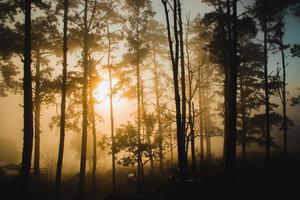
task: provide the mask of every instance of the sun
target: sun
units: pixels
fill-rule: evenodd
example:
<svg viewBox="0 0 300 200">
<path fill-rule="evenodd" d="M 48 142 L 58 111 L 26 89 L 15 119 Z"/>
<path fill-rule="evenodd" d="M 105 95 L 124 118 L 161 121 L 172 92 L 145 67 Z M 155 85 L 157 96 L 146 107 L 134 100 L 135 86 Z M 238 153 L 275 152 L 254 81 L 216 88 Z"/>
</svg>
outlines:
<svg viewBox="0 0 300 200">
<path fill-rule="evenodd" d="M 104 110 L 102 109 L 109 110 L 110 106 L 110 89 L 109 82 L 108 78 L 104 78 L 97 86 L 93 93 L 93 95 L 96 101 L 96 105 L 99 109 Z M 113 101 L 114 107 L 119 106 L 120 102 L 118 99 L 118 94 L 115 94 L 113 98 Z M 118 81 L 116 79 L 112 79 L 112 86 L 115 87 Z"/>
</svg>

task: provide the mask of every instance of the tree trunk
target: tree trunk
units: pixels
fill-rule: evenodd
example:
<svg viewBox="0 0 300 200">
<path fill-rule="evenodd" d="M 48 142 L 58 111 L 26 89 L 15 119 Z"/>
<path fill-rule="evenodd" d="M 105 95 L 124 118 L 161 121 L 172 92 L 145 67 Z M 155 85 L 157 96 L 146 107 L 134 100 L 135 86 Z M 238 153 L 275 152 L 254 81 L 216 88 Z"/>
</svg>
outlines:
<svg viewBox="0 0 300 200">
<path fill-rule="evenodd" d="M 24 30 L 25 34 L 24 39 L 24 70 L 23 87 L 24 95 L 23 93 L 24 113 L 24 119 L 23 123 L 24 127 L 23 144 L 22 157 L 21 174 L 20 172 L 21 178 L 21 195 L 23 199 L 29 199 L 28 194 L 29 180 L 30 176 L 31 162 L 33 143 L 33 115 L 32 111 L 33 106 L 32 101 L 32 86 L 31 63 L 31 0 L 25 0 L 25 21 Z"/>
<path fill-rule="evenodd" d="M 199 123 L 200 145 L 200 166 L 203 166 L 204 160 L 204 147 L 203 130 L 203 95 L 203 91 L 202 86 L 200 81 L 198 91 L 199 98 L 198 100 L 199 112 Z M 198 77 L 201 79 L 199 80 L 203 80 L 203 77 L 201 71 L 201 67 L 199 65 L 198 73 Z"/>
<path fill-rule="evenodd" d="M 186 89 L 185 84 L 186 81 L 185 74 L 184 47 L 183 32 L 183 28 L 181 4 L 180 0 L 178 0 L 178 17 L 179 31 L 180 57 L 181 77 L 182 105 L 182 110 L 181 125 L 182 133 L 183 150 L 182 155 L 183 153 L 182 173 L 183 179 L 186 179 L 187 177 L 188 164 L 187 163 L 187 156 L 185 150 L 186 130 Z"/>
<path fill-rule="evenodd" d="M 137 57 L 136 64 L 136 71 L 137 85 L 136 83 L 137 91 L 137 110 L 138 114 L 137 118 L 138 138 L 138 160 L 137 179 L 137 188 L 139 194 L 141 191 L 141 187 L 142 163 L 141 141 L 141 103 L 140 99 L 141 93 L 140 88 L 141 90 L 140 77 L 140 64 L 139 45 L 136 50 Z M 141 42 L 139 40 L 139 23 L 137 20 L 136 27 L 136 35 L 137 43 Z"/>
<path fill-rule="evenodd" d="M 209 160 L 211 157 L 211 139 L 209 127 L 210 125 L 209 119 L 210 121 L 209 115 L 208 100 L 209 102 L 208 97 L 208 93 L 206 93 L 206 97 L 204 97 L 205 100 L 203 104 L 205 105 L 204 117 L 203 122 L 204 120 L 205 139 L 206 143 L 206 158 Z M 206 84 L 208 84 L 207 82 Z"/>
<path fill-rule="evenodd" d="M 34 112 L 35 112 L 34 121 L 34 166 L 34 176 L 36 177 L 40 177 L 40 119 L 41 105 L 40 86 L 40 71 L 41 59 L 41 55 L 39 50 L 37 50 L 36 55 L 36 65 L 35 84 L 35 90 L 34 103 L 35 107 Z"/>
<path fill-rule="evenodd" d="M 178 26 L 178 21 L 177 17 L 178 11 L 177 13 L 178 8 L 177 4 L 177 0 L 174 0 L 173 12 L 174 22 L 174 27 L 175 48 L 175 52 L 173 49 L 173 41 L 172 37 L 171 30 L 169 15 L 168 4 L 166 0 L 162 0 L 163 5 L 164 7 L 167 25 L 168 38 L 170 54 L 172 65 L 173 78 L 174 90 L 175 101 L 176 115 L 176 127 L 177 143 L 178 161 L 178 165 L 180 177 L 181 181 L 185 181 L 187 174 L 186 155 L 185 150 L 185 134 L 182 128 L 181 111 L 179 85 L 179 81 L 178 77 L 179 69 L 178 70 L 179 64 L 179 49 Z"/>
<path fill-rule="evenodd" d="M 230 0 L 226 0 L 227 14 L 227 27 L 228 47 L 229 49 L 227 55 L 227 62 L 224 66 L 224 76 L 225 74 L 224 81 L 224 135 L 223 156 L 223 169 L 225 178 L 227 177 L 228 165 L 229 158 L 228 157 L 228 143 L 229 131 L 228 127 L 229 123 L 228 115 L 228 109 L 229 103 L 228 105 L 229 97 L 229 69 L 231 64 L 232 66 L 232 54 L 231 56 L 232 50 L 232 34 L 231 15 Z"/>
<path fill-rule="evenodd" d="M 160 163 L 159 161 L 160 167 L 160 175 L 163 175 L 163 140 L 162 131 L 161 116 L 160 99 L 159 85 L 160 81 L 159 77 L 157 64 L 156 59 L 156 49 L 154 46 L 154 54 L 153 58 L 154 66 L 154 75 L 155 89 L 156 103 L 156 107 L 158 128 L 159 146 L 159 155 Z"/>
<path fill-rule="evenodd" d="M 226 153 L 225 162 L 225 176 L 227 181 L 234 181 L 235 171 L 236 149 L 236 124 L 237 112 L 236 108 L 237 86 L 237 67 L 238 63 L 237 54 L 237 1 L 233 0 L 233 6 L 232 29 L 232 43 L 230 42 L 232 45 L 232 62 L 229 68 L 229 84 L 228 107 L 228 132 L 226 135 L 226 145 L 225 149 Z"/>
<path fill-rule="evenodd" d="M 92 83 L 93 79 L 92 75 L 92 71 L 90 68 L 89 73 L 89 98 L 90 116 L 91 114 L 90 118 L 92 127 L 93 147 L 93 151 L 92 164 L 92 188 L 93 194 L 95 197 L 96 193 L 96 179 L 97 161 L 97 144 L 96 131 L 95 116 L 94 105 L 95 103 L 93 95 L 93 90 Z M 90 65 L 89 67 L 91 67 Z"/>
<path fill-rule="evenodd" d="M 170 142 L 170 146 L 171 160 L 171 165 L 172 167 L 174 163 L 174 159 L 173 146 L 173 136 L 172 123 L 170 126 L 169 132 Z"/>
<path fill-rule="evenodd" d="M 85 181 L 86 165 L 87 143 L 87 139 L 88 117 L 88 104 L 87 99 L 88 91 L 88 67 L 89 69 L 88 62 L 88 24 L 87 20 L 88 4 L 88 0 L 85 0 L 84 13 L 84 29 L 83 46 L 84 44 L 83 51 L 83 91 L 82 97 L 83 101 L 82 103 L 83 113 L 82 118 L 83 116 L 82 123 L 82 134 L 81 155 L 80 167 L 79 182 L 79 190 L 78 199 L 81 200 L 85 199 Z"/>
<path fill-rule="evenodd" d="M 145 135 L 148 146 L 149 144 L 149 149 L 148 149 L 150 156 L 149 154 L 150 164 L 150 175 L 153 176 L 154 174 L 154 161 L 152 152 L 151 141 L 151 136 L 150 138 L 151 132 L 150 134 L 149 127 L 147 121 L 146 110 L 145 106 L 144 91 L 144 85 L 142 82 L 141 87 L 141 106 L 143 122 L 144 122 L 145 132 L 146 133 Z"/>
<path fill-rule="evenodd" d="M 244 75 L 242 70 L 241 69 L 239 73 L 240 75 L 240 93 L 241 115 L 241 126 L 242 150 L 242 163 L 246 164 L 246 144 L 247 140 L 246 123 L 246 110 L 245 106 L 246 102 L 245 98 L 244 79 Z"/>
<path fill-rule="evenodd" d="M 196 181 L 196 173 L 197 165 L 196 160 L 195 143 L 195 139 L 194 122 L 195 116 L 194 103 L 192 103 L 192 113 L 190 126 L 191 128 L 191 152 L 192 164 L 192 168 L 193 180 Z"/>
<path fill-rule="evenodd" d="M 282 95 L 283 114 L 283 129 L 284 133 L 283 146 L 283 174 L 287 173 L 286 172 L 287 166 L 288 153 L 287 146 L 287 133 L 288 129 L 287 120 L 287 115 L 286 102 L 287 104 L 286 95 L 286 69 L 285 56 L 283 40 L 283 30 L 281 30 L 282 32 L 280 35 L 280 46 L 282 61 L 283 76 Z"/>
<path fill-rule="evenodd" d="M 63 30 L 63 63 L 62 78 L 61 93 L 62 91 L 61 102 L 61 106 L 60 127 L 60 136 L 59 145 L 58 156 L 56 172 L 55 187 L 55 200 L 59 200 L 60 199 L 61 189 L 61 184 L 62 168 L 64 152 L 65 130 L 66 101 L 67 83 L 67 54 L 68 48 L 67 44 L 68 22 L 68 0 L 64 0 L 64 9 Z"/>
<path fill-rule="evenodd" d="M 109 88 L 110 92 L 109 96 L 110 100 L 110 125 L 111 135 L 112 145 L 111 149 L 112 153 L 112 183 L 113 191 L 116 191 L 116 181 L 115 162 L 115 147 L 114 128 L 114 120 L 113 101 L 113 94 L 112 75 L 112 67 L 110 62 L 111 56 L 111 36 L 108 21 L 106 20 L 107 31 L 108 37 L 108 58 L 107 62 L 109 77 Z"/>
<path fill-rule="evenodd" d="M 264 0 L 264 12 L 263 21 L 264 41 L 264 80 L 265 100 L 265 106 L 266 122 L 265 126 L 266 142 L 265 161 L 265 167 L 266 173 L 268 173 L 270 165 L 270 148 L 271 144 L 270 125 L 270 112 L 269 93 L 269 89 L 268 70 L 268 31 L 267 12 L 267 4 L 266 0 Z"/>
</svg>

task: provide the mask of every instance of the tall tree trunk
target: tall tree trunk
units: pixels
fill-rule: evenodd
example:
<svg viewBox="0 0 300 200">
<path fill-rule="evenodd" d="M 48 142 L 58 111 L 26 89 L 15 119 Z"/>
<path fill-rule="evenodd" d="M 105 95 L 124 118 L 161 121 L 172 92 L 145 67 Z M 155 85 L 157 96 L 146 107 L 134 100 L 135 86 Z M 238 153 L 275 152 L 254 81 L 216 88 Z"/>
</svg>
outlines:
<svg viewBox="0 0 300 200">
<path fill-rule="evenodd" d="M 137 86 L 136 84 L 137 90 L 137 110 L 138 114 L 137 118 L 138 138 L 138 160 L 137 179 L 137 187 L 138 193 L 141 192 L 141 187 L 142 163 L 141 141 L 141 102 L 140 98 L 141 94 L 140 88 L 141 90 L 140 77 L 140 58 L 139 51 L 140 49 L 139 44 L 136 50 L 137 57 L 136 64 L 136 70 Z M 137 20 L 136 27 L 136 35 L 137 43 L 141 42 L 139 40 L 139 23 Z"/>
<path fill-rule="evenodd" d="M 114 119 L 113 100 L 113 94 L 112 75 L 112 68 L 110 60 L 111 58 L 111 36 L 109 27 L 108 20 L 106 20 L 107 31 L 108 37 L 108 55 L 107 62 L 109 78 L 109 88 L 110 92 L 109 96 L 110 100 L 110 124 L 111 136 L 112 144 L 111 148 L 112 154 L 112 185 L 113 191 L 116 191 L 116 181 L 115 162 L 115 146 L 114 127 Z"/>
<path fill-rule="evenodd" d="M 287 120 L 287 111 L 286 102 L 287 104 L 286 95 L 286 69 L 285 56 L 283 40 L 283 28 L 282 28 L 280 36 L 280 46 L 282 61 L 283 76 L 282 95 L 283 114 L 283 129 L 284 133 L 283 146 L 283 173 L 285 174 L 286 172 L 288 155 L 287 144 L 287 133 L 288 129 Z M 281 23 L 283 24 L 282 21 Z"/>
<path fill-rule="evenodd" d="M 226 135 L 226 145 L 225 149 L 226 153 L 225 162 L 225 176 L 228 181 L 234 181 L 235 171 L 236 149 L 236 122 L 237 112 L 236 108 L 237 86 L 237 67 L 238 63 L 237 54 L 237 0 L 233 0 L 233 6 L 232 29 L 232 62 L 229 69 L 229 84 L 228 107 L 228 132 Z"/>
<path fill-rule="evenodd" d="M 22 157 L 21 174 L 20 172 L 21 178 L 21 194 L 23 199 L 29 199 L 28 194 L 29 180 L 30 176 L 31 162 L 33 143 L 33 115 L 32 111 L 33 106 L 32 101 L 32 86 L 31 63 L 31 0 L 25 0 L 25 23 L 24 30 L 25 34 L 24 39 L 24 68 L 23 89 L 24 93 L 23 97 L 24 109 L 24 119 L 23 123 L 24 127 L 23 144 Z"/>
<path fill-rule="evenodd" d="M 224 66 L 224 76 L 225 74 L 224 81 L 224 135 L 223 156 L 223 169 L 225 177 L 226 178 L 227 177 L 228 165 L 229 158 L 228 157 L 228 147 L 229 129 L 228 125 L 229 125 L 228 113 L 228 109 L 229 103 L 228 105 L 229 99 L 229 69 L 232 64 L 232 30 L 231 17 L 231 13 L 230 0 L 226 0 L 227 15 L 227 19 L 226 23 L 227 29 L 228 47 L 229 49 L 227 55 L 227 61 L 225 65 Z"/>
<path fill-rule="evenodd" d="M 203 129 L 203 95 L 203 91 L 202 87 L 201 82 L 203 79 L 203 77 L 201 72 L 201 68 L 199 65 L 198 73 L 198 77 L 199 77 L 201 81 L 199 83 L 198 92 L 199 100 L 198 98 L 199 114 L 199 123 L 200 145 L 200 166 L 202 166 L 204 162 L 204 146 Z"/>
<path fill-rule="evenodd" d="M 173 41 L 172 37 L 171 30 L 169 15 L 168 4 L 166 0 L 162 0 L 163 5 L 164 7 L 167 25 L 168 38 L 170 54 L 172 65 L 173 78 L 174 90 L 175 101 L 176 117 L 176 129 L 177 143 L 178 161 L 178 165 L 180 176 L 181 181 L 184 181 L 186 179 L 187 171 L 186 159 L 185 146 L 185 134 L 182 128 L 181 111 L 181 102 L 179 88 L 179 77 L 178 79 L 179 71 L 179 48 L 178 25 L 178 16 L 177 18 L 178 10 L 177 12 L 178 8 L 177 0 L 174 0 L 173 13 L 174 21 L 173 19 L 174 26 L 175 50 L 173 50 Z"/>
<path fill-rule="evenodd" d="M 208 97 L 208 92 L 206 92 L 206 97 L 203 98 L 205 99 L 203 104 L 205 105 L 204 117 L 203 122 L 204 120 L 205 139 L 206 143 L 206 156 L 208 160 L 211 158 L 211 142 L 210 129 L 209 131 L 210 127 L 209 120 L 210 120 L 209 115 L 208 100 L 209 102 Z M 206 84 L 208 84 L 207 82 Z"/>
<path fill-rule="evenodd" d="M 197 168 L 196 157 L 195 140 L 195 135 L 194 124 L 195 116 L 194 103 L 192 103 L 192 113 L 190 126 L 191 130 L 191 152 L 192 164 L 192 168 L 193 180 L 196 181 L 196 172 Z"/>
<path fill-rule="evenodd" d="M 81 200 L 85 199 L 85 181 L 86 165 L 87 143 L 87 139 L 88 117 L 88 102 L 87 98 L 88 92 L 88 72 L 89 68 L 88 63 L 88 24 L 87 20 L 88 6 L 88 0 L 85 0 L 84 13 L 84 24 L 83 51 L 83 88 L 82 99 L 83 99 L 82 103 L 83 113 L 82 118 L 83 116 L 82 123 L 82 134 L 81 155 L 80 167 L 79 182 L 79 190 L 78 199 Z"/>
<path fill-rule="evenodd" d="M 247 148 L 246 144 L 247 140 L 246 121 L 246 111 L 245 104 L 246 104 L 244 84 L 244 75 L 242 70 L 239 71 L 240 78 L 239 76 L 240 88 L 240 93 L 241 115 L 241 126 L 242 150 L 242 161 L 245 165 L 246 161 L 246 148 Z"/>
<path fill-rule="evenodd" d="M 266 117 L 265 126 L 266 142 L 265 161 L 265 169 L 267 173 L 268 173 L 270 165 L 270 149 L 271 143 L 270 124 L 270 112 L 269 93 L 269 89 L 268 70 L 268 46 L 267 48 L 268 42 L 268 32 L 267 11 L 267 0 L 264 0 L 264 11 L 263 22 L 264 42 L 264 80 L 265 100 L 265 111 Z"/>
<path fill-rule="evenodd" d="M 192 173 L 194 181 L 195 181 L 196 175 L 196 168 L 197 168 L 196 164 L 195 139 L 194 120 L 195 113 L 194 112 L 194 106 L 192 90 L 193 76 L 193 71 L 192 71 L 189 59 L 188 40 L 188 30 L 187 32 L 186 42 L 187 48 L 186 46 L 187 58 L 187 65 L 189 66 L 188 71 L 188 121 L 190 128 L 191 147 L 191 151 L 192 169 Z"/>
<path fill-rule="evenodd" d="M 172 167 L 174 163 L 174 159 L 173 144 L 173 134 L 172 125 L 171 123 L 169 131 L 170 145 L 171 160 L 171 165 Z"/>
<path fill-rule="evenodd" d="M 183 146 L 184 146 L 183 150 L 185 150 L 186 130 L 186 90 L 185 83 L 186 85 L 185 70 L 185 63 L 184 46 L 183 31 L 182 12 L 181 6 L 181 2 L 182 1 L 178 0 L 178 18 L 179 30 L 180 58 L 181 76 L 181 80 L 182 100 L 182 112 L 181 123 L 182 135 Z M 187 157 L 186 152 L 183 152 L 183 163 L 182 165 L 183 179 L 186 179 L 187 177 L 188 164 L 187 163 Z"/>
<path fill-rule="evenodd" d="M 36 55 L 36 65 L 35 84 L 35 90 L 34 103 L 35 107 L 34 112 L 35 112 L 34 119 L 34 164 L 34 176 L 36 177 L 40 177 L 40 119 L 41 105 L 40 86 L 41 86 L 40 81 L 40 71 L 41 59 L 41 55 L 39 50 L 37 50 Z"/>
<path fill-rule="evenodd" d="M 145 135 L 148 146 L 149 144 L 149 149 L 148 149 L 150 156 L 149 154 L 150 164 L 150 175 L 153 176 L 154 174 L 154 161 L 152 152 L 151 141 L 151 136 L 150 138 L 151 133 L 149 132 L 149 128 L 147 120 L 145 103 L 144 92 L 144 85 L 142 82 L 141 87 L 141 107 L 143 119 L 145 130 Z"/>
<path fill-rule="evenodd" d="M 92 71 L 94 71 L 90 69 L 89 72 L 89 99 L 90 117 L 92 128 L 93 147 L 92 166 L 92 187 L 93 195 L 96 196 L 96 187 L 97 187 L 96 183 L 96 179 L 97 161 L 97 144 L 96 131 L 95 114 L 94 105 L 95 103 L 93 95 L 93 85 L 92 80 L 93 82 Z M 90 65 L 89 67 L 91 67 Z M 95 67 L 94 65 L 93 67 Z"/>
<path fill-rule="evenodd" d="M 159 161 L 160 169 L 160 175 L 163 175 L 163 141 L 162 130 L 161 117 L 160 98 L 159 84 L 160 82 L 158 71 L 156 56 L 156 48 L 154 47 L 153 53 L 154 53 L 153 57 L 154 67 L 154 75 L 155 89 L 156 103 L 156 107 L 158 128 L 159 146 L 159 155 L 160 163 Z"/>
<path fill-rule="evenodd" d="M 63 67 L 62 71 L 61 100 L 61 106 L 60 127 L 60 136 L 59 145 L 58 156 L 56 172 L 55 187 L 55 200 L 59 200 L 60 199 L 61 189 L 61 184 L 62 168 L 64 152 L 65 131 L 66 111 L 66 104 L 67 82 L 67 59 L 68 47 L 67 42 L 68 38 L 67 33 L 68 35 L 68 0 L 64 0 L 64 5 L 63 30 Z"/>
<path fill-rule="evenodd" d="M 61 187 L 61 180 L 62 168 L 64 152 L 65 138 L 66 115 L 66 106 L 67 84 L 67 72 L 68 62 L 67 58 L 68 50 L 68 0 L 64 0 L 64 17 L 63 22 L 64 20 L 63 37 L 63 64 L 62 77 L 61 92 L 60 125 L 60 133 L 58 154 L 56 170 L 55 185 L 55 200 L 59 200 L 60 199 Z"/>
</svg>

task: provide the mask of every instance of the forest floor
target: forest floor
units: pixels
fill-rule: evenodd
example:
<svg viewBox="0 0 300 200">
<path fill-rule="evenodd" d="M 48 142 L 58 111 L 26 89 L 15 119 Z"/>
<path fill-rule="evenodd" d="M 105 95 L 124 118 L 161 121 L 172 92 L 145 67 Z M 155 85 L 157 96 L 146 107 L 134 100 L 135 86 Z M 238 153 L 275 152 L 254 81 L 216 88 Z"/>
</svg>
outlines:
<svg viewBox="0 0 300 200">
<path fill-rule="evenodd" d="M 284 176 L 282 173 L 280 159 L 273 159 L 268 175 L 266 175 L 263 165 L 264 157 L 255 155 L 247 158 L 247 163 L 243 164 L 238 159 L 236 170 L 236 179 L 234 183 L 227 183 L 222 179 L 221 160 L 216 159 L 206 160 L 198 174 L 195 182 L 189 180 L 185 183 L 180 183 L 173 178 L 171 172 L 166 172 L 166 175 L 162 177 L 158 176 L 150 177 L 145 176 L 141 186 L 141 192 L 137 194 L 137 183 L 128 179 L 128 171 L 124 170 L 118 172 L 118 188 L 117 192 L 112 193 L 110 177 L 110 172 L 97 175 L 97 193 L 95 197 L 91 191 L 91 177 L 87 173 L 86 186 L 86 200 L 182 200 L 187 200 L 202 199 L 206 200 L 217 199 L 233 199 L 246 200 L 262 199 L 267 200 L 271 199 L 294 200 L 300 200 L 300 154 L 296 155 L 291 155 L 289 161 L 288 170 Z M 38 179 L 32 178 L 30 188 L 31 200 L 53 200 L 54 182 L 47 179 Z M 0 200 L 12 200 L 16 199 L 18 182 L 17 176 L 13 178 L 0 176 Z M 78 175 L 74 175 L 63 182 L 62 195 L 62 200 L 76 200 L 77 195 Z"/>
</svg>

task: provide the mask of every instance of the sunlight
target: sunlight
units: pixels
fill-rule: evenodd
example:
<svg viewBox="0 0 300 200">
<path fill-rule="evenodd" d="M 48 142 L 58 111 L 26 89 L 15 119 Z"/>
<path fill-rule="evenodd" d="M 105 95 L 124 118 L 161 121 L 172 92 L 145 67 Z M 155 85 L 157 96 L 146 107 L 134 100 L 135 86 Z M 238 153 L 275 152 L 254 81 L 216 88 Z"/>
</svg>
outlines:
<svg viewBox="0 0 300 200">
<path fill-rule="evenodd" d="M 105 106 L 106 108 L 106 105 L 108 110 L 110 104 L 110 100 L 109 95 L 110 95 L 109 80 L 105 78 L 104 80 L 99 83 L 94 92 L 94 97 L 96 100 L 96 104 L 100 104 Z M 118 80 L 114 79 L 112 80 L 113 88 L 116 85 L 117 81 Z M 115 100 L 114 103 L 116 103 Z"/>
<path fill-rule="evenodd" d="M 96 101 L 95 105 L 96 107 L 97 112 L 109 112 L 110 105 L 110 101 L 109 94 L 110 96 L 109 80 L 107 74 L 106 74 L 104 78 L 98 85 L 95 90 L 93 94 Z M 113 95 L 113 101 L 114 107 L 119 107 L 122 103 L 122 102 L 119 97 L 118 93 Z M 118 81 L 118 80 L 113 78 L 112 81 L 112 86 L 115 87 Z"/>
</svg>

